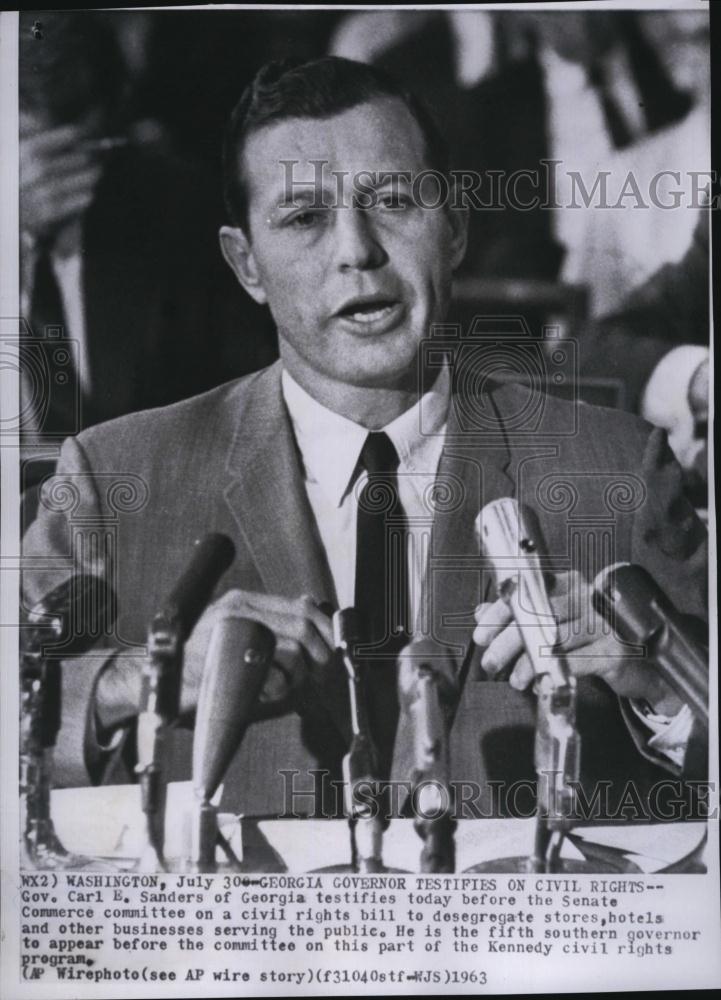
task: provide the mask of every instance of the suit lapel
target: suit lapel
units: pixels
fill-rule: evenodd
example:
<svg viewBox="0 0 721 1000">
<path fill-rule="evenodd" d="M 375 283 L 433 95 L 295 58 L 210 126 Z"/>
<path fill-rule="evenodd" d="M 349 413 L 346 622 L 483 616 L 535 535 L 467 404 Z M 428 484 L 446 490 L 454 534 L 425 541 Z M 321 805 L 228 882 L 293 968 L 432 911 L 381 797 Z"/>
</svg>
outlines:
<svg viewBox="0 0 721 1000">
<path fill-rule="evenodd" d="M 490 428 L 482 435 L 465 433 L 458 423 L 458 407 L 451 405 L 446 439 L 437 476 L 438 493 L 455 496 L 459 501 L 440 506 L 435 512 L 426 582 L 427 619 L 433 623 L 434 636 L 446 646 L 450 646 L 457 658 L 465 653 L 474 624 L 473 614 L 476 604 L 487 599 L 492 583 L 492 574 L 481 562 L 479 546 L 475 533 L 475 521 L 482 506 L 499 497 L 515 495 L 516 485 L 508 470 L 511 459 L 508 443 L 502 432 L 501 419 L 491 395 L 488 402 L 498 422 L 497 432 Z"/>
<path fill-rule="evenodd" d="M 451 404 L 445 443 L 436 480 L 436 502 L 422 603 L 420 633 L 429 634 L 450 652 L 459 670 L 471 650 L 475 605 L 488 598 L 493 575 L 482 566 L 478 541 L 475 536 L 475 522 L 480 509 L 491 500 L 515 494 L 516 485 L 508 470 L 511 457 L 497 405 L 489 394 L 488 401 L 494 423 L 482 434 L 465 432 L 458 421 L 459 406 Z M 414 768 L 415 753 L 412 726 L 399 726 L 394 749 L 392 778 L 406 781 Z M 484 415 L 484 429 L 488 421 Z"/>
<path fill-rule="evenodd" d="M 332 579 L 303 482 L 301 462 L 281 392 L 281 363 L 277 362 L 249 383 L 245 404 L 239 414 L 237 431 L 229 453 L 226 469 L 229 479 L 224 496 L 268 593 L 295 599 L 306 593 L 317 603 L 327 602 L 336 608 L 337 602 Z M 333 658 L 327 668 L 315 667 L 310 678 L 316 695 L 344 736 L 350 733 L 349 713 L 345 674 Z"/>
</svg>

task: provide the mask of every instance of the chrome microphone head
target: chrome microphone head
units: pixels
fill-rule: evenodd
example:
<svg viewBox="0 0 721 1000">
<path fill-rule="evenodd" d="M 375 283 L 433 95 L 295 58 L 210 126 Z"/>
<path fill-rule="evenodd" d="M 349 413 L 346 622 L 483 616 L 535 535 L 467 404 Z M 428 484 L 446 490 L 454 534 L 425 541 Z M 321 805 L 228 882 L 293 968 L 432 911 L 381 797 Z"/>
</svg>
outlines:
<svg viewBox="0 0 721 1000">
<path fill-rule="evenodd" d="M 475 527 L 476 538 L 484 553 L 493 563 L 499 593 L 504 583 L 518 572 L 520 562 L 527 566 L 538 564 L 542 546 L 542 535 L 535 512 L 526 506 L 521 506 L 514 498 L 504 497 L 490 502 L 483 507 L 476 518 Z"/>
<path fill-rule="evenodd" d="M 539 554 L 542 548 L 542 537 L 534 511 L 520 506 L 514 498 L 500 498 L 484 506 L 478 516 L 476 523 L 476 531 L 484 553 L 493 565 L 497 594 L 507 602 L 520 629 L 526 651 L 536 674 L 551 673 L 557 684 L 567 683 L 568 671 L 564 660 L 552 651 L 559 641 L 558 623 L 549 598 Z"/>
</svg>

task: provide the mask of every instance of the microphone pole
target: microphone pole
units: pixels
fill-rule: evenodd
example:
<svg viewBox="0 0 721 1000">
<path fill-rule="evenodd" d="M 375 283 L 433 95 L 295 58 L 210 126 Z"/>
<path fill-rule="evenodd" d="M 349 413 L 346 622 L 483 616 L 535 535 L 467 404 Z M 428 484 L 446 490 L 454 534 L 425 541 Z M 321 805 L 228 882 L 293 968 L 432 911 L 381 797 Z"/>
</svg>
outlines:
<svg viewBox="0 0 721 1000">
<path fill-rule="evenodd" d="M 260 623 L 243 618 L 226 617 L 219 620 L 212 632 L 205 664 L 197 708 L 193 747 L 193 785 L 195 802 L 191 869 L 198 872 L 214 872 L 217 868 L 215 855 L 216 842 L 220 844 L 233 867 L 240 866 L 229 845 L 218 829 L 217 812 L 211 801 L 232 759 L 243 739 L 273 660 L 276 636 Z"/>
<path fill-rule="evenodd" d="M 540 531 L 530 510 L 522 509 L 514 498 L 501 498 L 488 504 L 481 510 L 476 523 L 477 534 L 486 555 L 492 562 L 498 595 L 506 602 L 519 628 L 526 652 L 536 676 L 537 714 L 534 756 L 537 779 L 537 827 L 532 864 L 535 871 L 554 871 L 559 863 L 562 840 L 576 813 L 576 792 L 580 771 L 580 737 L 576 728 L 576 682 L 565 661 L 555 650 L 559 640 L 557 621 L 550 603 L 538 553 Z"/>
<path fill-rule="evenodd" d="M 415 818 L 414 827 L 423 841 L 420 869 L 422 873 L 451 873 L 455 871 L 455 821 L 452 817 L 451 796 L 448 778 L 448 724 L 441 701 L 454 693 L 453 670 L 444 669 L 444 653 L 430 639 L 422 638 L 411 642 L 400 654 L 399 673 L 399 697 L 402 715 L 400 725 L 409 724 L 413 732 L 414 763 L 411 776 L 412 787 L 411 800 Z"/>
<path fill-rule="evenodd" d="M 647 571 L 638 565 L 619 563 L 600 571 L 594 582 L 594 607 L 606 619 L 620 638 L 627 642 L 644 646 L 647 656 L 652 659 L 665 682 L 690 708 L 696 717 L 704 726 L 708 727 L 708 656 L 694 630 L 694 619 L 681 615 Z"/>
<path fill-rule="evenodd" d="M 382 860 L 382 838 L 386 823 L 383 816 L 383 797 L 378 787 L 378 773 L 377 752 L 372 740 L 366 711 L 365 692 L 365 673 L 353 654 L 354 646 L 360 642 L 360 625 L 358 613 L 353 607 L 334 612 L 332 621 L 335 648 L 341 655 L 348 681 L 352 735 L 351 745 L 343 760 L 344 789 L 351 836 L 352 868 L 362 873 L 375 873 L 384 871 Z"/>
<path fill-rule="evenodd" d="M 140 778 L 142 809 L 146 817 L 146 846 L 136 868 L 141 871 L 167 870 L 163 854 L 166 786 L 163 768 L 167 735 L 170 727 L 178 720 L 184 645 L 208 602 L 220 578 L 232 562 L 235 554 L 233 543 L 224 534 L 211 534 L 196 544 L 191 562 L 150 624 L 148 640 L 148 654 L 144 662 L 137 730 L 138 761 L 135 769 Z"/>
<path fill-rule="evenodd" d="M 60 658 L 82 655 L 94 645 L 101 633 L 111 626 L 115 617 L 115 596 L 110 586 L 98 576 L 77 574 L 66 580 L 47 595 L 29 612 L 20 632 L 20 774 L 22 851 L 25 862 L 38 869 L 81 868 L 88 860 L 69 853 L 56 834 L 50 813 L 50 795 L 52 780 L 53 753 L 61 723 L 61 692 L 62 670 Z"/>
</svg>

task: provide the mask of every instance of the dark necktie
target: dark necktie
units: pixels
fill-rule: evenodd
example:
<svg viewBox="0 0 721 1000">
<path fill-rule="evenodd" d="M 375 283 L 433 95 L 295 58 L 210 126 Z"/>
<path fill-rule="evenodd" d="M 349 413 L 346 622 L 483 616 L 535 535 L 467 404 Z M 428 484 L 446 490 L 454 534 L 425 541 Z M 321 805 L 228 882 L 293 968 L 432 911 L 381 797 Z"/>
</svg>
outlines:
<svg viewBox="0 0 721 1000">
<path fill-rule="evenodd" d="M 38 433 L 60 438 L 79 431 L 79 403 L 73 353 L 74 344 L 69 340 L 62 297 L 53 266 L 49 248 L 43 247 L 39 249 L 35 265 L 30 310 L 30 324 L 33 336 L 33 346 L 31 366 L 22 381 L 26 393 L 31 392 L 33 397 L 30 408 Z"/>
<path fill-rule="evenodd" d="M 379 753 L 379 777 L 385 780 L 390 774 L 398 711 L 396 657 L 408 640 L 407 523 L 398 495 L 397 471 L 399 460 L 394 446 L 385 432 L 369 433 L 358 461 L 369 475 L 358 499 L 355 587 L 355 604 L 364 626 L 366 641 L 359 657 L 365 673 L 366 705 L 372 737 Z"/>
</svg>

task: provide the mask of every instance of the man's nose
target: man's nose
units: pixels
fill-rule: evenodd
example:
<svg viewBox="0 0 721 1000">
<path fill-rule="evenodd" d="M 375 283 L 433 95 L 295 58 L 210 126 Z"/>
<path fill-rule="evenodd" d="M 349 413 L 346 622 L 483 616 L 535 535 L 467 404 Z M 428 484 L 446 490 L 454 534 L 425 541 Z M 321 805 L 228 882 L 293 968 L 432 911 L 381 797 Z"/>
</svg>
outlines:
<svg viewBox="0 0 721 1000">
<path fill-rule="evenodd" d="M 337 266 L 341 271 L 370 269 L 381 266 L 387 259 L 385 251 L 373 225 L 369 212 L 359 208 L 346 206 L 338 209 L 336 213 L 335 230 L 336 247 L 335 247 Z"/>
</svg>

